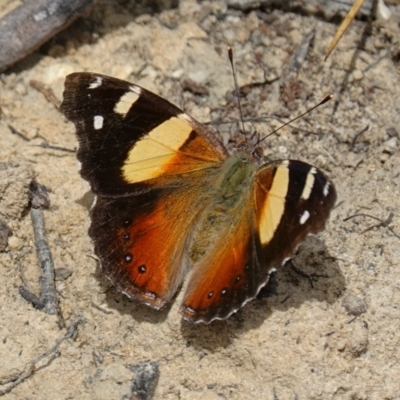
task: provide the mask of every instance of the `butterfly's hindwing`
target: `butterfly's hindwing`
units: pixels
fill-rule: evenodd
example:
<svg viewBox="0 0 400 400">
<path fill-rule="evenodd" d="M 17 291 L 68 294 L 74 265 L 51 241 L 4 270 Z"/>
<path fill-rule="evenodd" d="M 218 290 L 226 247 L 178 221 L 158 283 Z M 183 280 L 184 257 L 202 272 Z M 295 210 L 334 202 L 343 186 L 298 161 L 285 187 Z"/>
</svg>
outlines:
<svg viewBox="0 0 400 400">
<path fill-rule="evenodd" d="M 199 191 L 194 188 L 185 188 L 184 191 L 168 189 L 153 189 L 148 192 L 126 197 L 110 198 L 98 197 L 96 203 L 91 212 L 92 221 L 89 233 L 95 245 L 95 251 L 101 262 L 102 268 L 106 275 L 118 289 L 133 299 L 137 299 L 155 308 L 160 308 L 168 302 L 181 284 L 188 267 L 188 243 L 192 224 L 204 206 Z"/>
<path fill-rule="evenodd" d="M 208 323 L 216 319 L 224 319 L 236 311 L 248 300 L 255 297 L 259 290 L 268 280 L 269 273 L 259 258 L 261 247 L 258 241 L 257 233 L 254 229 L 255 223 L 255 213 L 250 203 L 239 207 L 231 213 L 224 226 L 218 233 L 217 239 L 201 260 L 193 266 L 193 270 L 190 276 L 188 285 L 181 308 L 184 318 L 193 322 L 203 322 Z"/>
</svg>

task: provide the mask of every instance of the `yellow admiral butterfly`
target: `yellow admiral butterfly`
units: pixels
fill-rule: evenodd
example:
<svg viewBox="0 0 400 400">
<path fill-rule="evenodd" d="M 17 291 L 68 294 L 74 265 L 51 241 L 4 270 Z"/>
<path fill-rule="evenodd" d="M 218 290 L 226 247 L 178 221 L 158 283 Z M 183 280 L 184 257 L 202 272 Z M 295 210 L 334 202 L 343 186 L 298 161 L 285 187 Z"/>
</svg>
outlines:
<svg viewBox="0 0 400 400">
<path fill-rule="evenodd" d="M 255 149 L 239 150 L 231 156 L 220 141 L 204 126 L 166 100 L 134 84 L 96 73 L 73 73 L 66 78 L 62 111 L 75 125 L 79 142 L 78 159 L 81 163 L 81 176 L 90 183 L 97 200 L 91 210 L 91 224 L 89 233 L 105 274 L 117 288 L 131 298 L 158 309 L 170 301 L 189 272 L 188 284 L 180 310 L 186 320 L 208 323 L 216 319 L 225 319 L 257 295 L 260 289 L 268 282 L 271 272 L 288 260 L 308 234 L 321 231 L 336 200 L 334 185 L 320 170 L 304 162 L 292 160 L 272 161 L 260 166 Z M 193 249 L 195 239 L 209 234 L 205 246 Z"/>
</svg>

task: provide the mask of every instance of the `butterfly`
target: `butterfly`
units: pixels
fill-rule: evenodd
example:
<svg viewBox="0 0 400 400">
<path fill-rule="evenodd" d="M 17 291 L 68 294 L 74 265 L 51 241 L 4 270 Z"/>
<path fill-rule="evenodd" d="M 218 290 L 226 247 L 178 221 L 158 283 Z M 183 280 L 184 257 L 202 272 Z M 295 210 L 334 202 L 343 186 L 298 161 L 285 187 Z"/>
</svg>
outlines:
<svg viewBox="0 0 400 400">
<path fill-rule="evenodd" d="M 255 298 L 262 287 L 266 285 L 271 273 L 287 261 L 307 235 L 322 231 L 336 200 L 335 186 L 322 171 L 302 161 L 284 160 L 262 163 L 254 149 L 239 148 L 232 156 L 210 130 L 168 101 L 137 85 L 101 74 L 81 72 L 67 75 L 61 110 L 75 125 L 79 146 L 77 157 L 81 164 L 81 175 L 89 183 L 96 198 L 91 210 L 90 236 L 103 271 L 117 289 L 131 298 L 159 310 L 170 302 L 188 275 L 186 289 L 180 310 L 184 318 L 195 323 L 227 318 L 250 300 Z"/>
</svg>

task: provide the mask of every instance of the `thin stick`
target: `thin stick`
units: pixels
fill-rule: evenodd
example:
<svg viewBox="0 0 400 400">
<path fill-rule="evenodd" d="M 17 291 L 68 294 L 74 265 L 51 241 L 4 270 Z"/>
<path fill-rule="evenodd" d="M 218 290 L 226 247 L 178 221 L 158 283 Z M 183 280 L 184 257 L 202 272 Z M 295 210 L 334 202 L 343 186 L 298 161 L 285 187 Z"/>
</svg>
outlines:
<svg viewBox="0 0 400 400">
<path fill-rule="evenodd" d="M 394 236 L 400 239 L 400 235 L 399 235 L 389 226 L 392 221 L 394 216 L 393 212 L 390 212 L 388 218 L 384 221 L 381 219 L 372 215 L 361 213 L 355 214 L 348 217 L 343 220 L 345 222 L 351 219 L 359 216 L 368 217 L 376 220 L 380 223 L 370 226 L 360 233 L 363 234 L 373 229 L 374 228 L 380 227 L 384 227 L 390 230 Z"/>
<path fill-rule="evenodd" d="M 29 81 L 30 86 L 38 91 L 43 94 L 47 101 L 50 103 L 58 110 L 61 104 L 61 102 L 54 93 L 53 89 L 49 87 L 43 83 L 37 80 L 30 80 L 30 83 Z"/>
<path fill-rule="evenodd" d="M 42 208 L 46 208 L 50 205 L 47 193 L 44 187 L 40 185 L 33 179 L 30 186 L 30 191 L 32 196 L 31 205 L 31 217 L 34 234 L 35 244 L 38 260 L 42 270 L 41 283 L 41 294 L 40 299 L 36 296 L 24 288 L 20 288 L 19 292 L 25 300 L 29 301 L 37 308 L 43 308 L 47 314 L 54 315 L 59 315 L 58 301 L 55 283 L 55 279 L 54 264 L 50 248 L 47 239 L 43 213 Z"/>
<path fill-rule="evenodd" d="M 27 142 L 31 141 L 23 134 L 15 128 L 12 125 L 8 124 L 8 128 L 10 129 L 11 133 L 16 135 L 23 139 L 25 141 L 29 141 Z"/>
<path fill-rule="evenodd" d="M 17 386 L 31 376 L 37 371 L 42 368 L 50 364 L 54 359 L 60 355 L 59 348 L 63 342 L 74 337 L 77 331 L 78 325 L 83 322 L 83 318 L 79 315 L 71 324 L 68 329 L 66 335 L 57 341 L 55 345 L 32 361 L 26 364 L 25 370 L 18 374 L 14 374 L 6 378 L 0 379 L 0 384 L 3 385 L 7 384 L 11 382 L 9 386 L 0 391 L 0 396 L 1 396 L 10 392 Z M 41 367 L 37 367 L 37 364 L 41 361 L 48 356 L 49 358 L 47 364 Z"/>
<path fill-rule="evenodd" d="M 54 264 L 50 248 L 47 239 L 42 208 L 35 208 L 31 207 L 31 216 L 35 239 L 35 244 L 38 260 L 42 270 L 41 285 L 41 299 L 43 303 L 44 309 L 47 314 L 56 315 L 58 314 L 58 303 L 56 294 L 55 281 Z"/>
<path fill-rule="evenodd" d="M 326 50 L 325 60 L 325 62 L 347 29 L 350 24 L 353 20 L 363 4 L 365 0 L 355 0 L 353 5 L 346 16 L 342 23 L 338 29 L 327 51 Z"/>
<path fill-rule="evenodd" d="M 40 147 L 46 149 L 61 151 L 71 153 L 76 153 L 76 150 L 74 150 L 58 146 L 48 144 L 48 143 L 45 142 L 39 145 L 33 145 L 36 147 Z"/>
<path fill-rule="evenodd" d="M 369 125 L 366 125 L 365 127 L 358 132 L 356 134 L 353 138 L 351 145 L 352 149 L 355 145 L 356 141 L 360 135 L 361 136 L 364 132 L 368 131 L 369 127 Z"/>
<path fill-rule="evenodd" d="M 228 55 L 232 70 L 232 72 L 234 80 L 235 90 L 238 103 L 240 118 L 242 126 L 242 132 L 245 133 L 245 129 L 243 115 L 240 100 L 239 92 L 236 74 L 233 61 L 233 52 L 231 47 L 228 47 Z"/>
<path fill-rule="evenodd" d="M 311 43 L 314 38 L 315 34 L 315 26 L 309 33 L 304 36 L 300 44 L 296 48 L 288 66 L 282 75 L 279 79 L 281 85 L 286 83 L 289 79 L 292 72 L 299 72 L 299 71 L 303 65 L 308 54 Z"/>
</svg>

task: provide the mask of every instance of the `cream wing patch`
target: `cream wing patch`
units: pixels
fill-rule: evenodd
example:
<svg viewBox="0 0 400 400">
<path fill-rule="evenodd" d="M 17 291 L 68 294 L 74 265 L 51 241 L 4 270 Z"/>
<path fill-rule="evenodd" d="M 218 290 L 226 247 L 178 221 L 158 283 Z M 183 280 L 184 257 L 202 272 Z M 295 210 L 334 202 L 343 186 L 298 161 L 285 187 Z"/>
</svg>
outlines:
<svg viewBox="0 0 400 400">
<path fill-rule="evenodd" d="M 289 175 L 288 162 L 285 162 L 278 166 L 274 177 L 270 191 L 269 191 L 264 204 L 261 210 L 259 226 L 260 238 L 262 244 L 265 245 L 271 240 L 280 222 L 285 210 L 285 198 L 287 194 L 289 185 Z"/>
<path fill-rule="evenodd" d="M 306 182 L 301 195 L 301 199 L 306 200 L 308 200 L 311 194 L 313 187 L 314 186 L 316 169 L 313 166 L 308 173 L 306 178 Z"/>
<path fill-rule="evenodd" d="M 125 117 L 128 112 L 132 106 L 138 99 L 139 98 L 141 93 L 141 89 L 139 87 L 135 86 L 130 86 L 130 91 L 129 91 L 122 95 L 118 102 L 115 104 L 114 108 L 114 112 L 115 112 Z"/>
<path fill-rule="evenodd" d="M 192 131 L 192 127 L 183 119 L 176 117 L 172 117 L 155 128 L 137 142 L 129 152 L 126 160 L 122 168 L 123 177 L 129 183 L 136 183 L 155 178 L 161 175 L 166 167 L 186 141 Z"/>
</svg>

